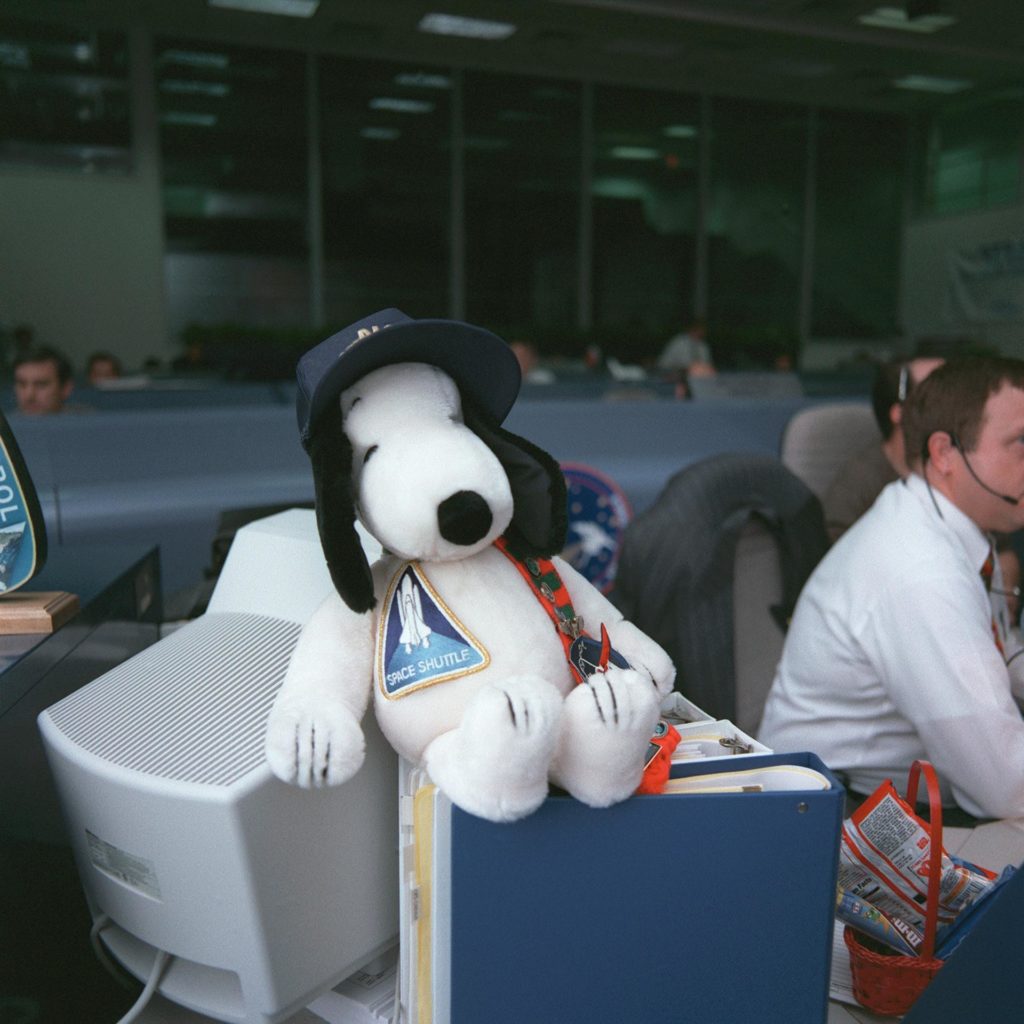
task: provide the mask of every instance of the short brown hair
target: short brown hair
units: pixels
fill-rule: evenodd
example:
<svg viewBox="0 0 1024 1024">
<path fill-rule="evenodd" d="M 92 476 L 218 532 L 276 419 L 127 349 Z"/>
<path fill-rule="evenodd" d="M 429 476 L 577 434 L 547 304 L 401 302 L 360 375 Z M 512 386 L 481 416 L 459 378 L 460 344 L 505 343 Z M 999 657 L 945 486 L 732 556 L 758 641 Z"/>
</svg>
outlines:
<svg viewBox="0 0 1024 1024">
<path fill-rule="evenodd" d="M 25 364 L 49 362 L 53 364 L 57 373 L 59 382 L 62 386 L 72 379 L 72 370 L 71 365 L 67 358 L 58 350 L 48 346 L 38 346 L 27 350 L 16 357 L 13 364 L 13 369 L 17 370 L 20 366 Z"/>
<path fill-rule="evenodd" d="M 902 423 L 908 465 L 917 466 L 926 461 L 928 440 L 932 434 L 942 432 L 956 438 L 965 451 L 972 451 L 977 443 L 988 399 L 1006 384 L 1024 391 L 1024 360 L 994 356 L 972 356 L 949 361 L 935 370 L 914 388 L 904 407 Z"/>
</svg>

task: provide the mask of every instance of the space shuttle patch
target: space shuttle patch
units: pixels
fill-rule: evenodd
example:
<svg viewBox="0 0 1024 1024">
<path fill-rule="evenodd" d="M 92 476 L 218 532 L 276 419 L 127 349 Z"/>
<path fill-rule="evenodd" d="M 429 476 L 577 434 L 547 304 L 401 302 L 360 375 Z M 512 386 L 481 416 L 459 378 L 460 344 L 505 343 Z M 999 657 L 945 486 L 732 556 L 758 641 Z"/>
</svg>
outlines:
<svg viewBox="0 0 1024 1024">
<path fill-rule="evenodd" d="M 378 684 L 386 699 L 396 699 L 420 689 L 483 670 L 491 663 L 488 652 L 462 624 L 433 588 L 418 562 L 407 562 L 402 565 L 390 582 L 381 613 L 377 640 L 376 663 Z"/>
</svg>

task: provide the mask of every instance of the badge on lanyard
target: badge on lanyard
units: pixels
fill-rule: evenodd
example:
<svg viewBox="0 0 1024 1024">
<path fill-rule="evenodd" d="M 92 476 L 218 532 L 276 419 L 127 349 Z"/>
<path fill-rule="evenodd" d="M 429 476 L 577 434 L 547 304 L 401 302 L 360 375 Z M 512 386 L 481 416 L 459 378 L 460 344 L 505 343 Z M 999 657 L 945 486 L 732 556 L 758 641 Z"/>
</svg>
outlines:
<svg viewBox="0 0 1024 1024">
<path fill-rule="evenodd" d="M 402 565 L 391 580 L 382 608 L 377 643 L 377 679 L 383 695 L 389 699 L 396 699 L 423 688 L 481 671 L 490 664 L 490 656 L 483 646 L 458 619 L 433 588 L 418 562 L 407 562 Z"/>
<path fill-rule="evenodd" d="M 599 671 L 604 671 L 610 663 L 625 670 L 631 667 L 627 660 L 613 648 L 604 644 L 603 640 L 608 635 L 602 625 L 602 639 L 596 639 L 587 635 L 582 635 L 574 639 L 570 645 L 568 655 L 570 663 L 580 681 Z"/>
</svg>

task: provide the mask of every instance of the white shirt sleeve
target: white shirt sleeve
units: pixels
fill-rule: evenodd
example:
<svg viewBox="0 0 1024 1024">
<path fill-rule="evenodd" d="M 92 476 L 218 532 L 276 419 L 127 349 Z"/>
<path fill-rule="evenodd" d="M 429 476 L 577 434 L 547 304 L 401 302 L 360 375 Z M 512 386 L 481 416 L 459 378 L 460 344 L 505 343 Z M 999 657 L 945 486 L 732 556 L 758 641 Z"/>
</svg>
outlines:
<svg viewBox="0 0 1024 1024">
<path fill-rule="evenodd" d="M 879 667 L 894 706 L 915 728 L 933 765 L 949 785 L 958 804 L 977 817 L 1024 817 L 1024 721 L 1011 695 L 1010 674 L 993 638 L 990 606 L 983 590 L 968 576 L 952 571 L 918 578 L 883 590 L 865 621 L 860 641 Z"/>
</svg>

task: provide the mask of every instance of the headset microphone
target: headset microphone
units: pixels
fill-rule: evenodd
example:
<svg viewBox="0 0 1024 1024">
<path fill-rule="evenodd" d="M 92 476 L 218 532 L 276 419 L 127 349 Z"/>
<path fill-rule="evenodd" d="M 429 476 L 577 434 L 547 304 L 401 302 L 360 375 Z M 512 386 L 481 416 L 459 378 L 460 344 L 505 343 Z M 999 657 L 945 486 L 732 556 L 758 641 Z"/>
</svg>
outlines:
<svg viewBox="0 0 1024 1024">
<path fill-rule="evenodd" d="M 1013 506 L 1018 506 L 1022 498 L 1016 498 L 996 491 L 981 480 L 973 469 L 967 457 L 967 455 L 957 435 L 951 433 L 950 436 L 952 445 L 960 454 L 970 474 L 979 486 L 987 492 Z"/>
</svg>

